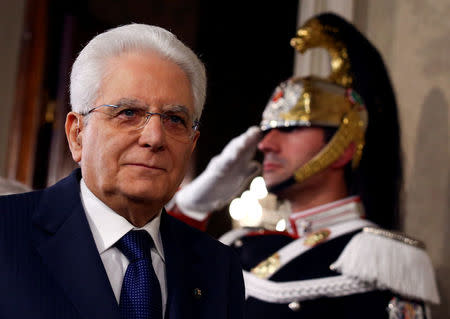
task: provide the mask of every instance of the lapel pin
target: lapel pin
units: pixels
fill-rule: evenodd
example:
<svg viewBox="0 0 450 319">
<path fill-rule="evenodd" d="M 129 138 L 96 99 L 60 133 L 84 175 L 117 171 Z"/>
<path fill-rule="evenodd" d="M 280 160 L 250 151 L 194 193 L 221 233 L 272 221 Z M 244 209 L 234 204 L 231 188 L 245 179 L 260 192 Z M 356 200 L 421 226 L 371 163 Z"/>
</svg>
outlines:
<svg viewBox="0 0 450 319">
<path fill-rule="evenodd" d="M 194 296 L 196 299 L 200 299 L 202 296 L 202 290 L 200 288 L 196 288 L 193 290 Z"/>
</svg>

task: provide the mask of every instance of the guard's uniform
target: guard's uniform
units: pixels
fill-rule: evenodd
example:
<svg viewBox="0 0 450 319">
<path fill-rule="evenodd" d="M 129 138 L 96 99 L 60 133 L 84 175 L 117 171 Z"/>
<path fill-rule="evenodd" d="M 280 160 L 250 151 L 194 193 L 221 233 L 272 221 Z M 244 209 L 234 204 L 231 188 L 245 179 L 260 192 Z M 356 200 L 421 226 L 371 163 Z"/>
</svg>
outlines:
<svg viewBox="0 0 450 319">
<path fill-rule="evenodd" d="M 234 247 L 240 256 L 243 267 L 247 293 L 246 318 L 416 318 L 427 318 L 425 301 L 439 302 L 431 266 L 428 257 L 420 247 L 419 243 L 406 237 L 393 233 L 377 234 L 373 223 L 363 219 L 362 207 L 358 197 L 351 197 L 332 203 L 291 215 L 291 231 L 287 233 L 266 232 L 252 229 L 240 229 L 229 232 L 222 237 L 221 241 Z M 374 267 L 378 267 L 378 278 L 366 278 L 365 272 Z M 406 280 L 409 278 L 417 281 L 409 288 L 397 280 Z M 351 270 L 352 274 L 346 274 L 349 263 L 353 263 L 361 269 Z M 391 278 L 392 282 L 386 282 L 392 276 L 403 272 L 402 278 Z M 405 254 L 414 261 L 414 265 L 405 260 Z M 385 260 L 390 260 L 390 265 L 380 266 Z M 399 238 L 387 238 L 386 234 L 391 234 Z M 377 256 L 370 257 L 371 249 Z M 431 274 L 431 278 L 427 278 L 426 274 Z"/>
<path fill-rule="evenodd" d="M 388 228 L 397 227 L 399 193 L 402 177 L 400 139 L 395 95 L 384 63 L 376 48 L 350 23 L 331 13 L 324 13 L 311 18 L 300 27 L 291 43 L 300 54 L 314 48 L 325 48 L 330 55 L 331 71 L 328 77 L 307 76 L 291 78 L 277 86 L 263 113 L 259 129 L 269 135 L 273 129 L 289 132 L 291 128 L 323 128 L 326 143 L 318 153 L 292 172 L 291 176 L 276 185 L 270 185 L 270 192 L 278 194 L 295 183 L 301 184 L 308 179 L 347 158 L 347 167 L 341 167 L 346 185 L 346 193 L 361 196 L 346 198 L 305 211 L 290 214 L 290 232 L 277 233 L 245 228 L 233 230 L 223 236 L 221 241 L 234 247 L 241 258 L 246 286 L 247 302 L 246 310 L 248 319 L 275 318 L 367 318 L 411 319 L 428 318 L 426 303 L 439 303 L 433 269 L 429 258 L 420 242 L 401 234 L 380 229 L 371 221 Z M 215 196 L 203 201 L 199 200 L 194 189 L 201 189 L 207 198 L 206 190 L 227 188 L 234 190 L 241 189 L 243 178 L 224 180 L 223 176 L 250 176 L 243 167 L 251 161 L 251 157 L 238 155 L 246 140 L 245 133 L 229 143 L 222 153 L 208 165 L 207 174 L 202 174 L 189 192 L 184 193 L 184 210 L 206 212 L 205 207 L 216 209 L 230 197 L 221 200 Z M 280 221 L 285 221 L 284 211 L 272 214 Z M 279 152 L 282 159 L 282 150 L 269 150 L 264 155 Z M 284 199 L 293 202 L 292 191 Z M 203 212 L 198 220 L 207 218 Z M 236 169 L 230 173 L 230 166 Z M 351 163 L 347 157 L 351 153 Z"/>
</svg>

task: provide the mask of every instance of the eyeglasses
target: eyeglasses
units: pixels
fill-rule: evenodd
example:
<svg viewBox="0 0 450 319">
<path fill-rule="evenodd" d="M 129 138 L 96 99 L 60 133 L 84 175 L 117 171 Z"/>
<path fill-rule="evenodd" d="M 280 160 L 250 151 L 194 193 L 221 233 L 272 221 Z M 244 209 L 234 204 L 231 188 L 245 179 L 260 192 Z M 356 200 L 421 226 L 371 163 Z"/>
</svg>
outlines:
<svg viewBox="0 0 450 319">
<path fill-rule="evenodd" d="M 109 117 L 109 122 L 118 129 L 125 131 L 136 131 L 144 128 L 153 115 L 159 115 L 165 133 L 175 139 L 181 142 L 187 143 L 191 141 L 199 127 L 199 122 L 195 120 L 193 122 L 187 113 L 179 107 L 164 111 L 162 113 L 154 112 L 149 112 L 145 109 L 134 106 L 125 106 L 105 104 L 93 108 L 83 115 L 87 115 L 95 111 L 101 112 Z"/>
</svg>

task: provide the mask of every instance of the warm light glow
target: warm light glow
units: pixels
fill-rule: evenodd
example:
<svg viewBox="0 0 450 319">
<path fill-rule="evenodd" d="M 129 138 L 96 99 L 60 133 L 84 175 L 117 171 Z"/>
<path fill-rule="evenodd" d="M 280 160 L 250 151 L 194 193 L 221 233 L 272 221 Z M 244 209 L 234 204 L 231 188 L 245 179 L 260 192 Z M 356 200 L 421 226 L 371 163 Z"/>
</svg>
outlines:
<svg viewBox="0 0 450 319">
<path fill-rule="evenodd" d="M 235 198 L 230 204 L 229 209 L 230 215 L 233 219 L 238 221 L 242 219 L 244 217 L 245 213 L 245 211 L 242 207 L 241 199 L 239 198 Z"/>
<path fill-rule="evenodd" d="M 250 186 L 250 190 L 243 192 L 240 198 L 236 198 L 230 203 L 229 210 L 230 215 L 234 220 L 239 221 L 240 226 L 244 227 L 245 226 L 256 226 L 260 225 L 262 219 L 263 213 L 263 209 L 261 205 L 258 200 L 266 197 L 268 193 L 263 179 L 262 177 L 256 177 L 252 182 Z"/>
<path fill-rule="evenodd" d="M 248 190 L 246 191 L 244 191 L 241 196 L 241 199 L 245 201 L 249 201 L 256 200 L 256 198 L 254 194 Z"/>
<path fill-rule="evenodd" d="M 285 231 L 286 229 L 286 221 L 283 219 L 282 219 L 278 221 L 276 225 L 276 230 L 279 231 Z"/>
<path fill-rule="evenodd" d="M 233 219 L 238 221 L 243 226 L 256 226 L 260 223 L 262 216 L 262 208 L 258 201 L 257 197 L 253 193 L 249 191 L 245 191 L 240 198 L 235 198 L 230 204 L 229 211 L 230 215 Z"/>
<path fill-rule="evenodd" d="M 262 216 L 262 208 L 259 204 L 259 203 L 255 201 L 256 202 L 249 202 L 249 205 L 247 206 L 248 210 L 246 216 L 241 221 L 241 223 L 245 223 L 246 226 L 258 226 L 261 220 Z"/>
<path fill-rule="evenodd" d="M 250 191 L 254 194 L 257 199 L 261 199 L 267 196 L 268 192 L 263 178 L 260 176 L 256 177 L 255 177 L 251 183 L 250 187 Z"/>
</svg>

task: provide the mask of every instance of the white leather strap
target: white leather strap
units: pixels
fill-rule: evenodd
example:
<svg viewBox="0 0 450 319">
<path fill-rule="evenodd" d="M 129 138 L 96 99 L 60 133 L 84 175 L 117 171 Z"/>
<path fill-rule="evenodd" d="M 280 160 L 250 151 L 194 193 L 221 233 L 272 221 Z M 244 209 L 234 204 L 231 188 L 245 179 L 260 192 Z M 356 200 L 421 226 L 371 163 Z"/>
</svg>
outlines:
<svg viewBox="0 0 450 319">
<path fill-rule="evenodd" d="M 239 228 L 230 231 L 226 233 L 219 238 L 219 241 L 226 245 L 230 246 L 234 241 L 240 238 L 253 231 L 252 229 L 244 228 Z"/>
<path fill-rule="evenodd" d="M 353 294 L 367 292 L 375 289 L 374 286 L 366 282 L 342 275 L 331 277 L 307 280 L 283 282 L 275 282 L 257 277 L 247 271 L 243 271 L 246 291 L 246 298 L 253 297 L 266 302 L 273 303 L 289 303 L 293 301 L 301 301 L 315 299 L 321 297 L 336 297 L 345 296 Z"/>
</svg>

